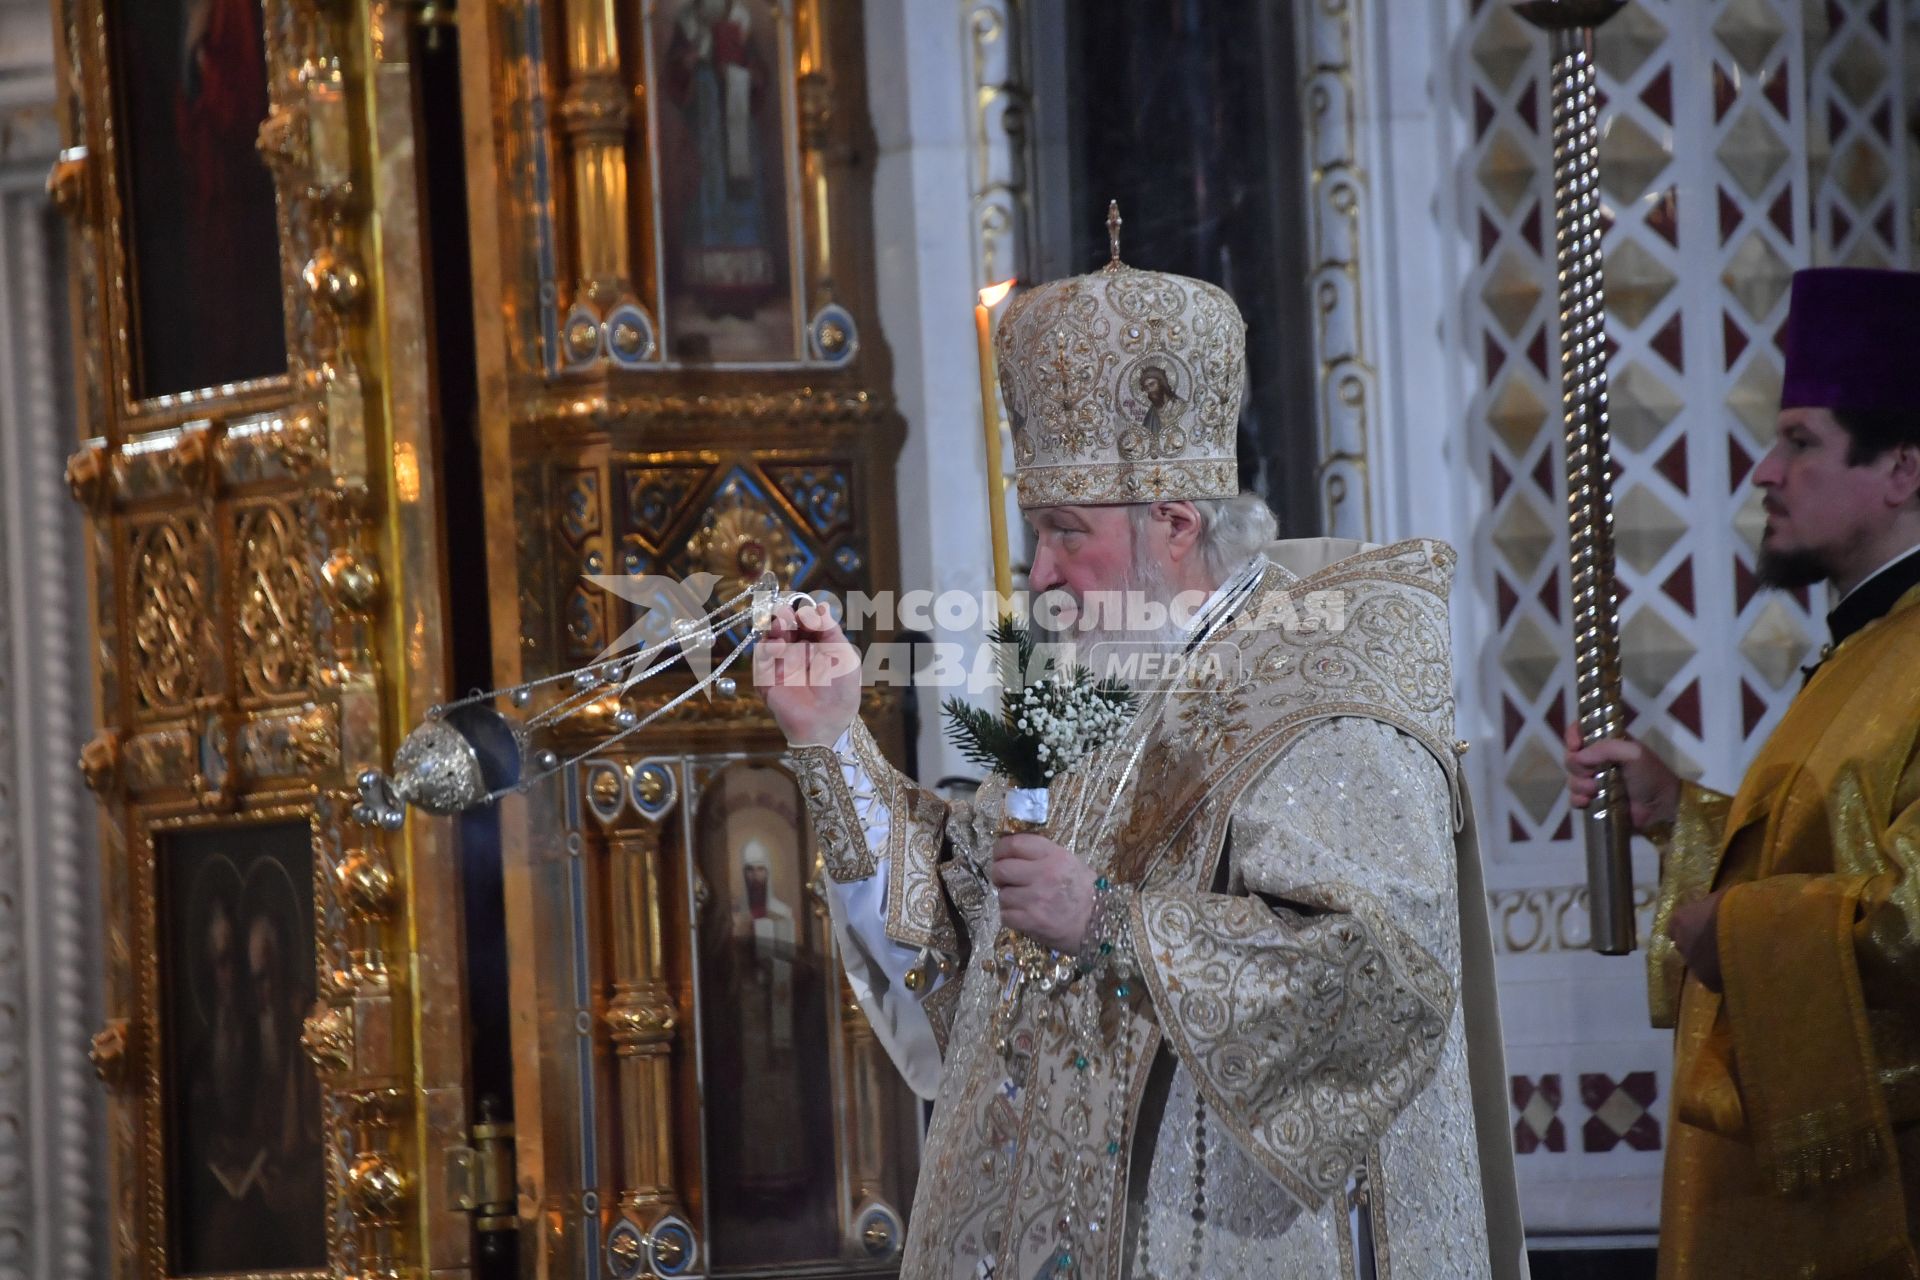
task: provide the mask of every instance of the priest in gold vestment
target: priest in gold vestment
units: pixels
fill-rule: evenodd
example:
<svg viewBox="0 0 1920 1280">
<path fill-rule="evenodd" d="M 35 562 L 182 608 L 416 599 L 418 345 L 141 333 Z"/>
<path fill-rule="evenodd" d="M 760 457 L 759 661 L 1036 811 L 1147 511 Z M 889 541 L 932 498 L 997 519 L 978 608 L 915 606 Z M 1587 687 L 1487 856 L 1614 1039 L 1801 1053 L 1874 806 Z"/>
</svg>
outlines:
<svg viewBox="0 0 1920 1280">
<path fill-rule="evenodd" d="M 1662 1203 L 1659 1275 L 1666 1279 L 1890 1280 L 1920 1276 L 1914 1245 L 1920 1234 L 1920 359 L 1920 274 L 1825 268 L 1796 275 L 1786 336 L 1787 364 L 1776 443 L 1752 475 L 1767 497 L 1759 573 L 1775 587 L 1830 583 L 1832 640 L 1731 797 L 1685 782 L 1632 739 L 1567 745 L 1573 802 L 1590 802 L 1598 766 L 1620 765 L 1635 826 L 1659 844 L 1664 866 L 1649 956 L 1653 1021 L 1676 1029 L 1670 1134 Z"/>
<path fill-rule="evenodd" d="M 783 610 L 756 655 L 756 678 L 788 738 L 826 867 L 835 933 L 856 995 L 907 1081 L 935 1103 L 901 1271 L 906 1280 L 1031 1280 L 1035 1277 L 1510 1277 L 1524 1274 L 1485 906 L 1455 740 L 1448 603 L 1455 556 L 1444 544 L 1275 543 L 1265 503 L 1239 491 L 1234 452 L 1245 330 L 1233 301 L 1209 284 L 1122 266 L 1041 287 L 1015 300 L 999 330 L 1000 369 L 1014 433 L 1019 498 L 1039 540 L 1029 585 L 1086 606 L 1102 591 L 1199 606 L 1150 639 L 1191 659 L 1187 674 L 1143 694 L 1130 729 L 1053 779 L 1039 830 L 1010 823 L 1008 782 L 995 773 L 970 800 L 948 802 L 893 768 L 857 717 L 859 679 L 848 642 L 823 609 Z M 1022 983 L 1017 936 L 1058 960 L 1050 981 Z"/>
</svg>

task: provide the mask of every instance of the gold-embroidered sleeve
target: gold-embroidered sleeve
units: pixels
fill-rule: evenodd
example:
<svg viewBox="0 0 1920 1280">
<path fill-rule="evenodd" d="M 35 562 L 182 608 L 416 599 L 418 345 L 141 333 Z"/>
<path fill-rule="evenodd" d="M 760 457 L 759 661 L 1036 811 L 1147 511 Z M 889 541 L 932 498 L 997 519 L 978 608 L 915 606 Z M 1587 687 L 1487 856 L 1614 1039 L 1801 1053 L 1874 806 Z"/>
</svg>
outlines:
<svg viewBox="0 0 1920 1280">
<path fill-rule="evenodd" d="M 1413 739 L 1380 721 L 1345 717 L 1314 727 L 1241 795 L 1232 812 L 1228 894 L 1145 888 L 1134 905 L 1134 941 L 1161 1024 L 1206 1101 L 1252 1157 L 1304 1205 L 1317 1208 L 1344 1189 L 1347 1178 L 1432 1077 L 1455 1013 L 1460 948 L 1449 783 L 1441 765 Z"/>
<path fill-rule="evenodd" d="M 916 1092 L 932 1097 L 955 1010 L 958 982 L 949 980 L 960 954 L 959 933 L 938 878 L 950 809 L 937 795 L 912 783 L 886 760 L 865 725 L 857 719 L 837 745 L 794 748 L 788 755 L 803 794 L 826 872 L 825 895 L 849 983 L 877 1037 Z"/>
<path fill-rule="evenodd" d="M 1653 836 L 1660 853 L 1661 876 L 1650 935 L 1646 940 L 1649 986 L 1650 1021 L 1654 1027 L 1669 1028 L 1675 1026 L 1684 965 L 1666 929 L 1675 908 L 1709 893 L 1717 868 L 1733 798 L 1688 781 L 1683 786 L 1675 819 L 1670 828 Z"/>
<path fill-rule="evenodd" d="M 1832 817 L 1835 872 L 1868 877 L 1863 894 L 1861 920 L 1854 931 L 1867 1003 L 1881 1008 L 1920 1008 L 1920 751 L 1908 759 L 1891 798 L 1891 820 L 1883 825 L 1875 820 L 1875 806 L 1858 774 L 1843 775 L 1835 787 Z"/>
</svg>

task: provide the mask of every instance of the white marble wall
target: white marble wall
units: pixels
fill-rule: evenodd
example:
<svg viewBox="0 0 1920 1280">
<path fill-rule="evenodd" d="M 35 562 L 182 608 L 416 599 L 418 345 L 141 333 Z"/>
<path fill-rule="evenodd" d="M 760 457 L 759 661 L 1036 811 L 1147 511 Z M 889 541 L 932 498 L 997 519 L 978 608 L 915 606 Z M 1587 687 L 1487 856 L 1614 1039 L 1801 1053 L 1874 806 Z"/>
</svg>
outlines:
<svg viewBox="0 0 1920 1280">
<path fill-rule="evenodd" d="M 895 395 L 909 429 L 897 473 L 903 584 L 910 589 L 984 591 L 993 585 L 992 559 L 985 517 L 988 487 L 973 314 L 977 266 L 972 216 L 969 37 L 959 0 L 875 0 L 866 7 L 869 91 L 879 154 L 874 177 L 880 319 L 893 354 Z M 943 739 L 939 689 L 920 689 L 922 777 L 978 773 Z M 984 639 L 982 627 L 938 631 L 935 639 L 975 648 Z M 1017 561 L 1020 533 L 1012 530 Z"/>
<path fill-rule="evenodd" d="M 49 11 L 43 0 L 11 0 L 0 7 L 0 1280 L 82 1280 L 105 1272 L 104 1162 L 100 1088 L 87 1061 L 88 1038 L 98 1025 L 99 937 L 94 807 L 74 764 L 91 724 L 80 516 L 64 484 L 64 463 L 75 438 L 66 368 L 65 272 L 43 185 L 56 148 Z"/>
</svg>

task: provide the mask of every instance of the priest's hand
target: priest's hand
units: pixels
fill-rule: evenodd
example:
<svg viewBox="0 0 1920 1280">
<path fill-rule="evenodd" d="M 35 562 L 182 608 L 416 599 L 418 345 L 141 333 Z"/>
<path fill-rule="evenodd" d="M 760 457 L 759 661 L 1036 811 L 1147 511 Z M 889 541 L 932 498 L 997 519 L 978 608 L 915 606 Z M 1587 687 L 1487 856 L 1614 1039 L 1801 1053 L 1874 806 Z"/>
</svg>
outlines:
<svg viewBox="0 0 1920 1280">
<path fill-rule="evenodd" d="M 1688 968 L 1710 991 L 1722 991 L 1723 979 L 1717 942 L 1717 912 L 1725 890 L 1718 890 L 1699 900 L 1675 907 L 1669 918 L 1668 931 Z"/>
<path fill-rule="evenodd" d="M 1607 765 L 1617 765 L 1628 796 L 1630 821 L 1635 831 L 1644 834 L 1675 819 L 1682 782 L 1657 754 L 1631 737 L 1606 738 L 1583 746 L 1577 726 L 1569 722 L 1566 729 L 1564 766 L 1568 774 L 1568 792 L 1573 808 L 1584 809 L 1591 804 L 1598 789 L 1597 773 Z"/>
<path fill-rule="evenodd" d="M 757 642 L 753 658 L 754 681 L 791 746 L 833 745 L 857 715 L 861 692 L 860 655 L 824 606 L 808 603 L 796 609 L 784 603 L 776 607 L 769 631 Z"/>
<path fill-rule="evenodd" d="M 1073 953 L 1082 948 L 1091 919 L 1095 877 L 1091 869 L 1066 848 L 1036 833 L 1016 833 L 1002 836 L 994 844 L 991 877 L 998 891 L 1002 924 L 1058 952 Z"/>
</svg>

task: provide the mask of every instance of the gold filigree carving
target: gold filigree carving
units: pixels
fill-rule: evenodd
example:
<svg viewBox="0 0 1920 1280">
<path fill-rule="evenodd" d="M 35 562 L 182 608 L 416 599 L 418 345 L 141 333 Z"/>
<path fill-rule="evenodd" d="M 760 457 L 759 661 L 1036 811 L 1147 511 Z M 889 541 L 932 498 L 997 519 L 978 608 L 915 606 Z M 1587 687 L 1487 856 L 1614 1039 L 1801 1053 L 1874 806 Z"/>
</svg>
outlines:
<svg viewBox="0 0 1920 1280">
<path fill-rule="evenodd" d="M 622 1273 L 637 1272 L 643 1257 L 643 1248 L 639 1236 L 631 1233 L 622 1232 L 613 1235 L 607 1244 L 608 1255 Z"/>
<path fill-rule="evenodd" d="M 209 495 L 209 482 L 215 477 L 212 465 L 212 428 L 206 424 L 195 424 L 183 428 L 178 434 L 171 449 L 161 456 L 161 473 L 171 479 L 176 492 L 186 495 Z"/>
<path fill-rule="evenodd" d="M 798 78 L 798 99 L 801 143 L 807 150 L 818 150 L 825 146 L 833 116 L 832 85 L 828 77 L 821 71 L 809 71 Z"/>
<path fill-rule="evenodd" d="M 664 800 L 667 790 L 667 776 L 662 769 L 655 767 L 641 770 L 636 776 L 636 789 L 642 803 L 650 807 L 657 806 Z"/>
<path fill-rule="evenodd" d="M 275 414 L 229 423 L 214 449 L 219 483 L 226 488 L 297 479 L 307 475 L 325 456 L 324 442 L 312 411 L 305 410 L 286 414 Z"/>
<path fill-rule="evenodd" d="M 212 577 L 213 551 L 204 518 L 185 512 L 171 520 L 137 527 L 133 535 L 130 582 L 133 610 L 131 633 L 134 688 L 141 707 L 151 712 L 177 711 L 213 688 L 217 681 L 219 643 L 213 622 L 215 605 Z"/>
<path fill-rule="evenodd" d="M 617 77 L 595 75 L 582 79 L 571 87 L 559 107 L 558 115 L 563 128 L 572 138 L 617 141 L 626 130 L 630 115 L 627 99 Z"/>
<path fill-rule="evenodd" d="M 312 583 L 306 568 L 306 547 L 293 514 L 279 505 L 268 505 L 249 509 L 240 517 L 237 542 L 239 585 L 237 623 L 241 638 L 238 654 L 244 697 L 259 699 L 281 697 L 305 687 L 312 664 Z"/>
<path fill-rule="evenodd" d="M 418 1148 L 392 1132 L 413 1122 L 413 1096 L 445 1085 L 419 1043 L 459 1024 L 453 1003 L 384 977 L 405 971 L 407 938 L 387 920 L 364 921 L 332 900 L 351 798 L 339 788 L 343 727 L 361 764 L 384 756 L 380 716 L 396 714 L 396 685 L 369 660 L 327 685 L 312 670 L 379 642 L 373 620 L 339 605 L 376 603 L 378 576 L 336 575 L 332 629 L 322 634 L 316 559 L 332 547 L 377 547 L 377 526 L 389 413 L 407 417 L 413 404 L 388 376 L 413 348 L 388 349 L 370 331 L 370 302 L 389 297 L 387 270 L 418 265 L 418 231 L 402 210 L 413 181 L 412 74 L 405 53 L 379 66 L 381 9 L 324 0 L 265 5 L 263 51 L 269 105 L 255 141 L 276 185 L 287 371 L 252 381 L 143 397 L 127 167 L 139 150 L 114 91 L 125 78 L 113 47 L 114 10 L 99 0 L 58 0 L 67 137 L 83 141 L 52 174 L 52 194 L 79 224 L 70 258 L 81 325 L 76 361 L 84 422 L 101 436 L 70 459 L 69 488 L 90 513 L 129 512 L 91 525 L 102 713 L 112 728 L 88 745 L 81 766 L 108 800 L 102 823 L 107 1007 L 117 1018 L 94 1045 L 102 1074 L 123 1073 L 131 1100 L 113 1111 L 114 1273 L 149 1280 L 170 1272 L 167 1179 L 178 1136 L 166 1133 L 161 1054 L 163 908 L 152 837 L 157 828 L 312 818 L 315 954 L 330 1007 L 315 1007 L 304 1042 L 320 1067 L 397 1085 L 386 1094 L 351 1094 L 334 1078 L 301 1121 L 325 1125 L 327 1265 L 302 1274 L 423 1275 L 466 1257 L 470 1237 L 421 1225 L 438 1189 L 407 1153 L 435 1148 L 464 1115 L 420 1117 Z M 347 868 L 354 908 L 397 897 L 396 887 Z M 245 818 L 209 821 L 208 807 L 237 805 L 247 795 Z M 406 332 L 402 308 L 385 304 L 381 318 Z M 363 176 L 398 159 L 379 190 Z M 430 917 L 420 926 L 429 946 L 443 928 Z"/>
<path fill-rule="evenodd" d="M 296 769 L 308 772 L 319 772 L 337 766 L 340 756 L 340 750 L 335 711 L 329 707 L 313 706 L 287 723 L 286 758 Z"/>
<path fill-rule="evenodd" d="M 650 432 L 674 425 L 736 421 L 784 426 L 804 423 L 810 426 L 884 418 L 892 412 L 887 402 L 864 391 L 849 392 L 804 388 L 790 391 L 711 394 L 685 393 L 598 393 L 564 396 L 552 390 L 532 396 L 517 415 L 525 422 L 548 424 L 557 429 L 604 429 L 638 421 L 647 421 Z"/>
</svg>

